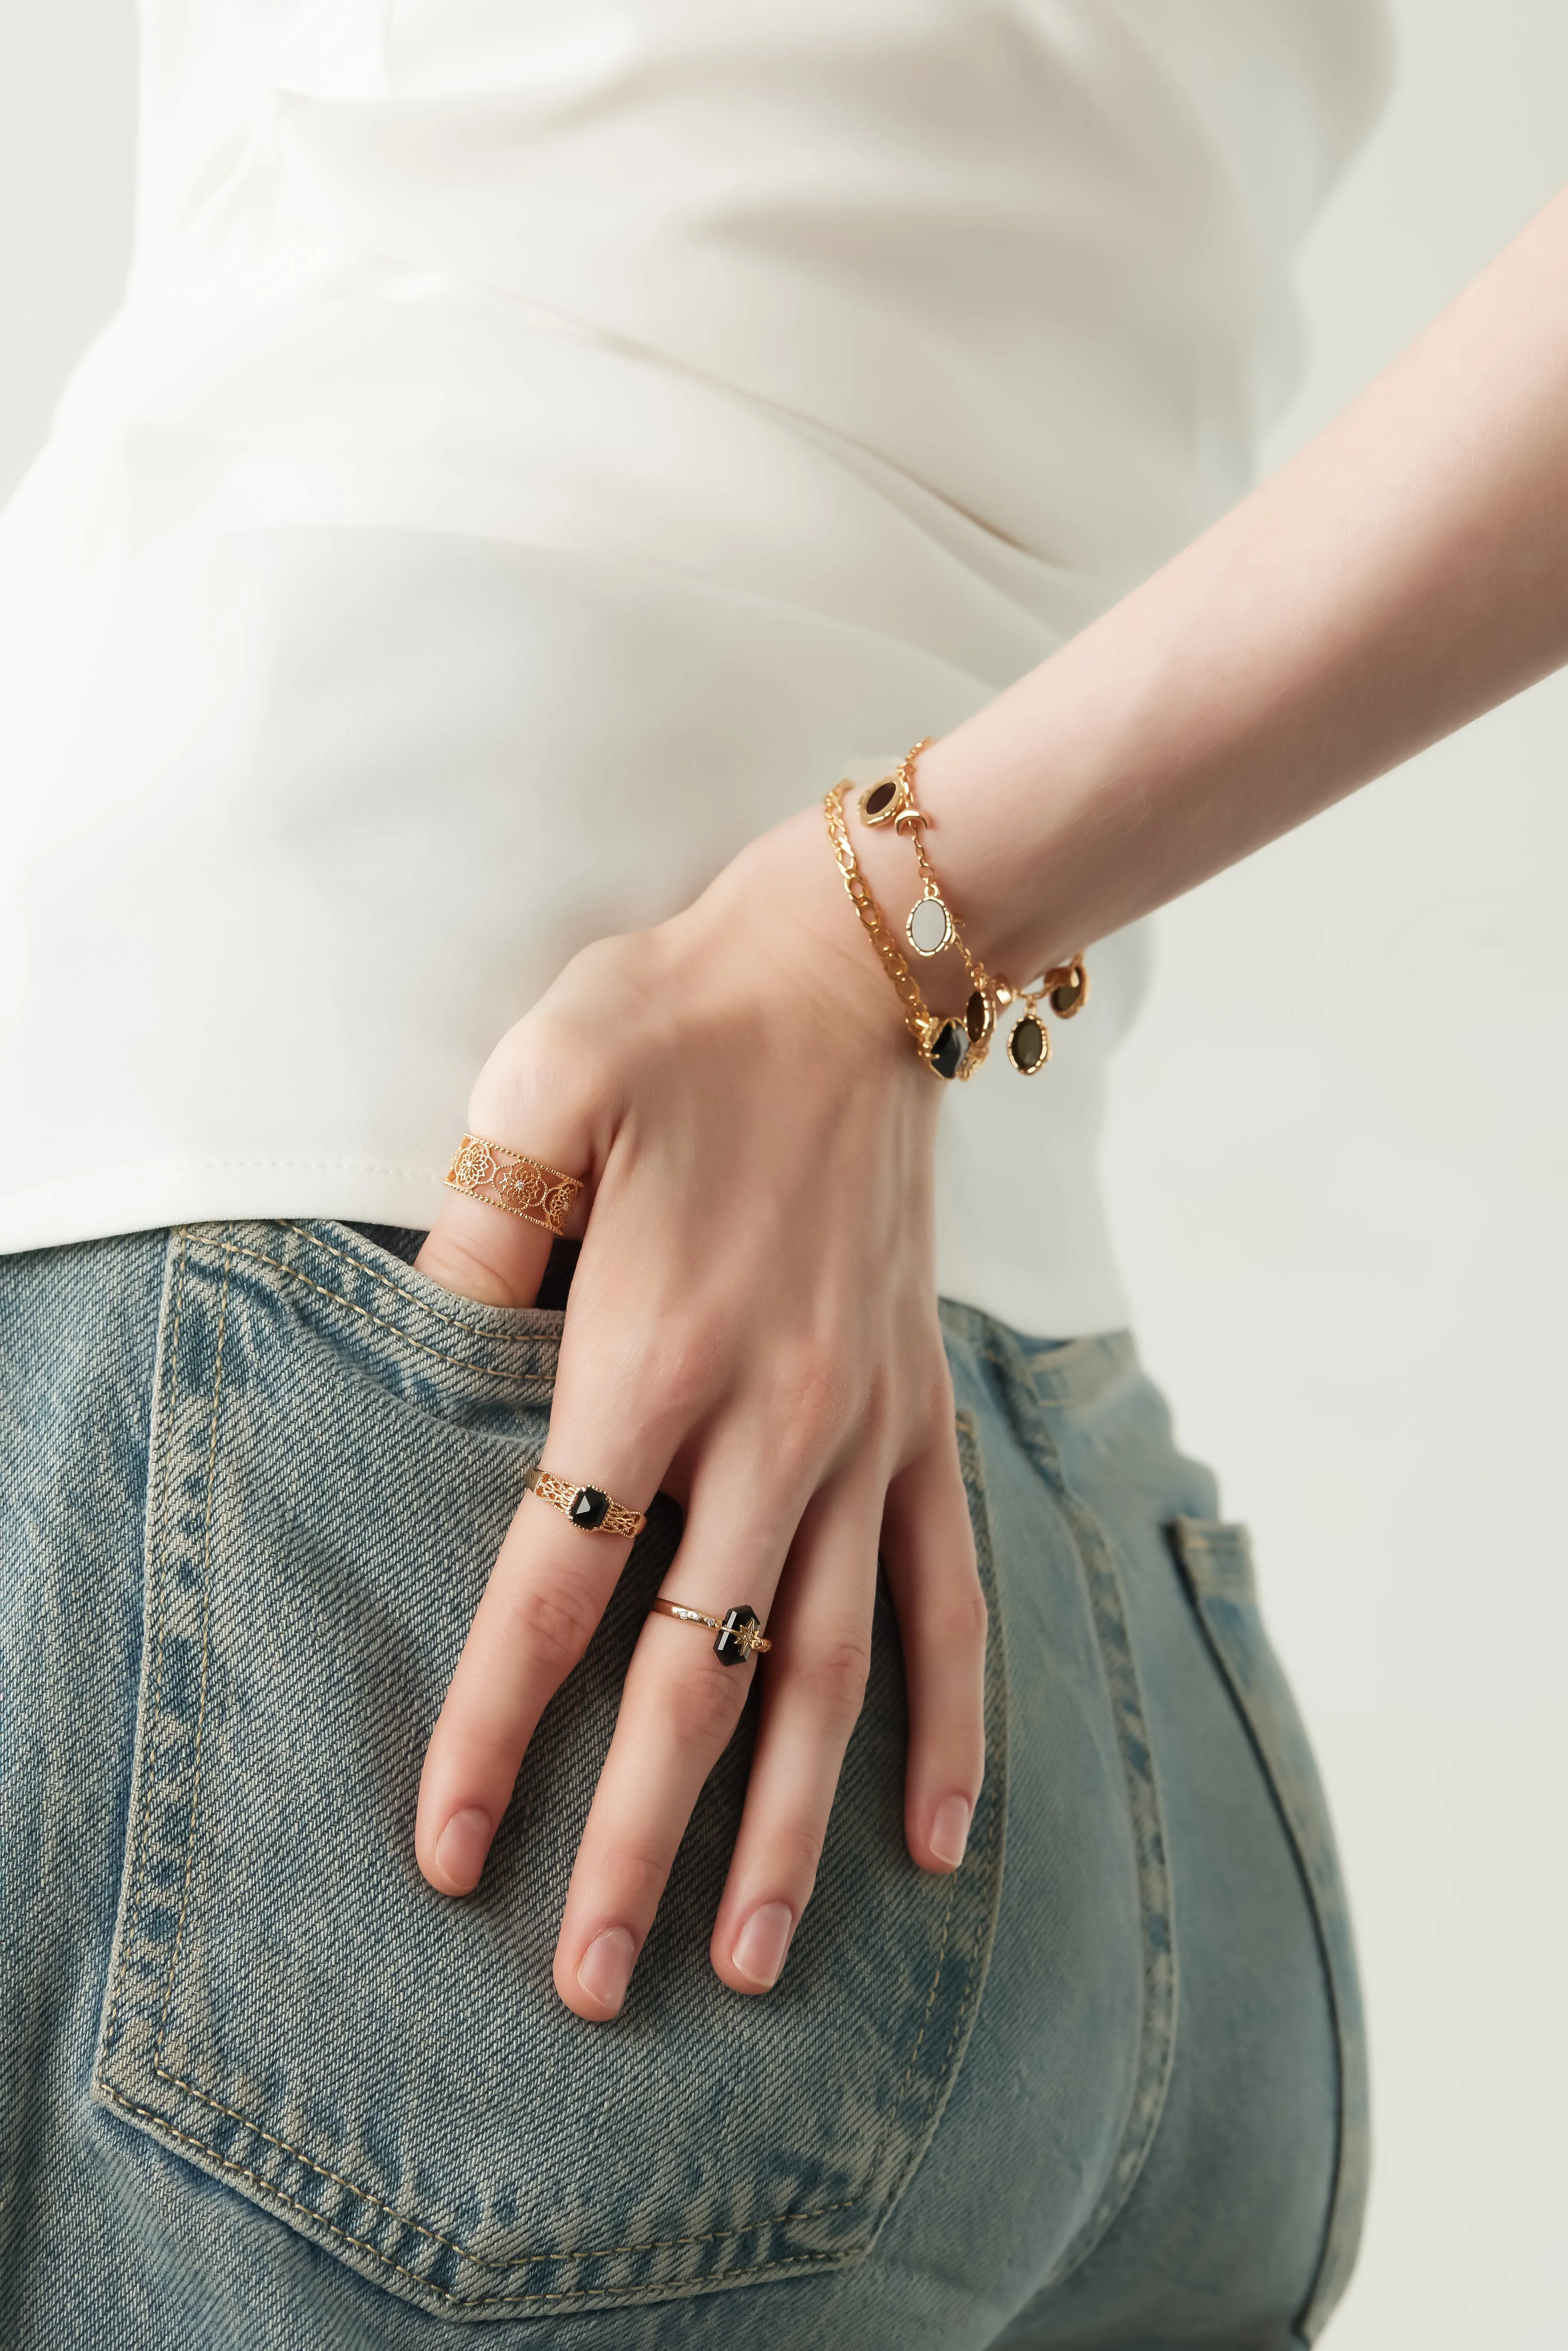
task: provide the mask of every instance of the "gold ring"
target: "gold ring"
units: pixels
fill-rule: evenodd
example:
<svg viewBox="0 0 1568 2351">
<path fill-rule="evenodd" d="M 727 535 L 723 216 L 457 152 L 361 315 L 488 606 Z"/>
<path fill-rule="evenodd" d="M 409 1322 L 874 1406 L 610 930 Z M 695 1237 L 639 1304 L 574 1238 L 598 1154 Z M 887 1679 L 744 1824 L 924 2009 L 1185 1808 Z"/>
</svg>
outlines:
<svg viewBox="0 0 1568 2351">
<path fill-rule="evenodd" d="M 773 1644 L 763 1636 L 761 1623 L 748 1605 L 729 1608 L 722 1618 L 660 1596 L 652 1603 L 653 1611 L 683 1622 L 698 1625 L 714 1631 L 717 1636 L 712 1646 L 724 1665 L 743 1663 L 754 1653 L 768 1652 Z"/>
<path fill-rule="evenodd" d="M 540 1468 L 530 1471 L 524 1481 L 527 1489 L 561 1511 L 574 1526 L 587 1531 L 600 1531 L 617 1536 L 637 1536 L 646 1525 L 646 1515 L 615 1502 L 605 1490 L 592 1486 L 573 1484 Z"/>
<path fill-rule="evenodd" d="M 486 1138 L 465 1133 L 444 1180 L 447 1186 L 561 1237 L 567 1216 L 583 1187 L 582 1180 Z"/>
</svg>

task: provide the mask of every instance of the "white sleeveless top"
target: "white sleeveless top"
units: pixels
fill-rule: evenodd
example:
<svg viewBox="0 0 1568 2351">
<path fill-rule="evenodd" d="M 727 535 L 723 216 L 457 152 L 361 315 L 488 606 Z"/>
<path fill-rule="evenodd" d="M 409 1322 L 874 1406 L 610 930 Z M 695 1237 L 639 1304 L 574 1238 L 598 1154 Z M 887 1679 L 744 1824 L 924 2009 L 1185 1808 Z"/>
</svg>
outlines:
<svg viewBox="0 0 1568 2351">
<path fill-rule="evenodd" d="M 49 443 L 0 525 L 0 1250 L 198 1218 L 284 1213 L 425 1225 L 478 1063 L 582 941 L 673 913 L 758 830 L 971 713 L 1238 497 L 1299 364 L 1288 256 L 1381 89 L 1386 39 L 1372 0 L 144 0 L 142 182 L 129 298 L 68 385 Z M 940 1198 L 942 1287 L 1036 1333 L 1072 1335 L 1126 1318 L 1094 1171 L 1107 1056 L 1136 1003 L 1145 955 L 1135 933 L 1096 950 L 1093 1005 L 1028 1083 L 998 1059 L 945 1101 Z"/>
</svg>

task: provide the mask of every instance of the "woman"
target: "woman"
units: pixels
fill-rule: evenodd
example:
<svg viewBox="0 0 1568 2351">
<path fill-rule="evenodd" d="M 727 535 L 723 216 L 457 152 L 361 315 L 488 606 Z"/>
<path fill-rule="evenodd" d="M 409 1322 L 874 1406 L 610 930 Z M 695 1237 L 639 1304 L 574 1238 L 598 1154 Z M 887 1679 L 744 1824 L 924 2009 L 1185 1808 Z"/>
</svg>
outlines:
<svg viewBox="0 0 1568 2351">
<path fill-rule="evenodd" d="M 5 2339 L 22 2345 L 419 2345 L 467 2320 L 506 2343 L 1282 2346 L 1315 2337 L 1353 2262 L 1365 2176 L 1364 2064 L 1353 1959 L 1322 1796 L 1258 1617 L 1247 1549 L 1136 1365 L 1092 1176 L 1103 1058 L 1137 998 L 1139 916 L 1550 668 L 1567 653 L 1561 204 L 1325 437 L 1228 516 L 1289 367 L 1285 253 L 1376 96 L 1383 36 L 1365 10 L 878 5 L 216 9 L 147 9 L 146 176 L 133 287 L 5 525 L 6 1076 L 0 1313 L 7 1461 Z"/>
</svg>

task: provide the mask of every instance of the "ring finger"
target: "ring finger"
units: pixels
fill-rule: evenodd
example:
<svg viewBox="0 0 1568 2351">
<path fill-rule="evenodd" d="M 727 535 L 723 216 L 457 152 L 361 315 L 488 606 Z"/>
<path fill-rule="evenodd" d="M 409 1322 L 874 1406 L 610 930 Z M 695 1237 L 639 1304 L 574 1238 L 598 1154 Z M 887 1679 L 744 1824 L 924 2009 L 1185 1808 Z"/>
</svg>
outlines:
<svg viewBox="0 0 1568 2351">
<path fill-rule="evenodd" d="M 774 1621 L 779 1647 L 768 1675 L 740 1830 L 712 1936 L 710 1959 L 720 1979 L 739 1992 L 758 1993 L 777 1982 L 813 1886 L 849 1740 L 861 1713 L 869 1673 L 883 1481 L 862 1471 L 821 1489 L 796 1540 Z"/>
<path fill-rule="evenodd" d="M 562 1923 L 555 1966 L 556 1987 L 568 2005 L 588 2019 L 601 2020 L 617 2013 L 697 1797 L 737 1726 L 753 1667 L 725 1665 L 698 1629 L 651 1617 L 633 1659 L 615 1733 L 581 1844 Z M 795 1856 L 788 1871 L 791 1931 L 807 1897 L 847 1738 L 859 1707 L 859 1690 L 848 1687 L 868 1646 L 881 1495 L 847 1516 L 831 1486 L 812 1501 L 790 1547 L 788 1590 L 769 1623 L 770 1676 L 797 1638 L 802 1573 L 818 1598 L 807 1615 L 820 1617 L 810 1653 L 824 1670 L 811 1722 L 796 1719 L 792 1755 L 777 1759 L 794 1786 L 793 1814 L 784 1832 Z M 706 1537 L 707 1527 L 734 1527 L 734 1514 L 716 1506 L 704 1515 L 695 1499 L 687 1536 L 668 1582 L 668 1596 L 720 1614 L 725 1595 L 706 1588 L 734 1557 L 766 1557 L 763 1530 L 751 1544 Z M 749 1602 L 767 1616 L 778 1568 L 755 1576 Z M 756 1978 L 720 1970 L 740 1990 L 765 1989 L 760 1968 Z M 858 1596 L 844 1567 L 857 1552 L 863 1566 Z M 760 1748 L 745 1816 L 752 1818 Z M 806 1566 L 820 1552 L 825 1564 L 820 1576 Z"/>
</svg>

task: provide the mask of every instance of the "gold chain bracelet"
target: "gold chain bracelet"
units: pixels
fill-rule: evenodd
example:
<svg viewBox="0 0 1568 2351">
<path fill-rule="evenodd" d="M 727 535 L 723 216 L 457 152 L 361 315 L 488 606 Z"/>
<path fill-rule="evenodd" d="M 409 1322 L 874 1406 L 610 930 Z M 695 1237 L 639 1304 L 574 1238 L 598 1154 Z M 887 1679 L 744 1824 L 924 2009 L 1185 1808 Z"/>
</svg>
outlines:
<svg viewBox="0 0 1568 2351">
<path fill-rule="evenodd" d="M 984 1061 L 995 1027 L 998 993 L 982 963 L 972 955 L 961 927 L 944 893 L 926 849 L 924 835 L 933 820 L 917 804 L 915 769 L 918 758 L 935 738 L 926 737 L 912 747 L 893 774 L 860 793 L 859 809 L 862 820 L 873 828 L 891 823 L 897 833 L 909 837 L 921 879 L 921 892 L 905 919 L 904 934 L 916 954 L 930 958 L 956 946 L 964 962 L 971 987 L 965 1018 L 969 1044 L 960 1074 L 967 1079 Z"/>
<path fill-rule="evenodd" d="M 925 1064 L 941 1079 L 956 1077 L 966 1058 L 969 1042 L 965 1024 L 932 1014 L 859 866 L 843 817 L 842 794 L 851 787 L 845 782 L 824 796 L 823 810 L 830 840 L 849 897 L 899 997 L 906 1026 Z"/>
<path fill-rule="evenodd" d="M 939 1075 L 970 1077 L 986 1057 L 998 1010 L 1016 1000 L 1023 1007 L 1008 1037 L 1007 1058 L 1019 1075 L 1034 1075 L 1051 1059 L 1051 1035 L 1035 1007 L 1047 995 L 1057 1016 L 1070 1019 L 1088 1002 L 1090 984 L 1083 955 L 1077 952 L 1068 963 L 1047 970 L 1031 989 L 1015 990 L 1001 975 L 993 979 L 971 952 L 930 860 L 924 836 L 934 820 L 918 806 L 915 765 L 934 738 L 927 737 L 914 745 L 892 774 L 863 789 L 857 803 L 862 820 L 873 828 L 889 825 L 910 839 L 920 877 L 921 890 L 905 921 L 904 934 L 916 955 L 931 957 L 956 945 L 972 984 L 964 1020 L 965 1045 L 956 1042 L 956 1023 L 937 1024 L 926 1010 L 919 987 L 862 877 L 843 823 L 841 801 L 847 784 L 829 798 L 839 822 L 833 843 L 850 893 L 905 1004 L 906 1019 L 925 1056 Z M 947 1068 L 935 1059 L 933 1038 L 936 1026 L 943 1026 Z M 921 1025 L 909 1016 L 912 1001 Z"/>
</svg>

